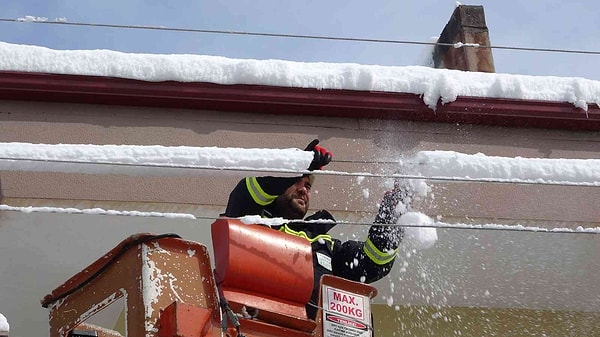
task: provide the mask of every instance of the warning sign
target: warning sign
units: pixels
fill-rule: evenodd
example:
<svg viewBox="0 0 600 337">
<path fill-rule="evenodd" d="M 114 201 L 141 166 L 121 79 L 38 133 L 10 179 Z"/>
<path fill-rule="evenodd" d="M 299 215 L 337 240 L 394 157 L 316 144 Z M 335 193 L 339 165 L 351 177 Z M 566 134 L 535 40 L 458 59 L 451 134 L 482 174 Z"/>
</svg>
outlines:
<svg viewBox="0 0 600 337">
<path fill-rule="evenodd" d="M 324 285 L 322 294 L 324 307 L 323 314 L 323 326 L 324 336 L 329 337 L 370 337 L 371 333 L 369 326 L 371 318 L 369 297 L 352 293 Z"/>
</svg>

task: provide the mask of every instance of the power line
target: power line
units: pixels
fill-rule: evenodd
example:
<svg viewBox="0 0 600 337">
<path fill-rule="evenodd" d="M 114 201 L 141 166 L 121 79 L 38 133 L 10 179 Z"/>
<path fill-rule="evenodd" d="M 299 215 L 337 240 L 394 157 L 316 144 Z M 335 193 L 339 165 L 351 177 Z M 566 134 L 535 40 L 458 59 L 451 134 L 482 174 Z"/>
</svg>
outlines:
<svg viewBox="0 0 600 337">
<path fill-rule="evenodd" d="M 492 224 L 472 224 L 458 223 L 454 224 L 442 222 L 435 222 L 428 224 L 402 225 L 402 227 L 408 228 L 412 227 L 417 228 L 451 229 L 499 231 L 520 232 L 528 232 L 552 234 L 600 234 L 600 227 L 594 228 L 584 228 L 582 227 L 577 229 L 563 228 L 548 228 L 518 225 Z M 368 223 L 354 223 L 357 225 L 372 225 Z M 344 224 L 342 221 L 340 224 Z"/>
<path fill-rule="evenodd" d="M 315 171 L 301 170 L 276 169 L 258 168 L 236 167 L 221 167 L 201 165 L 179 164 L 172 163 L 166 164 L 105 162 L 99 161 L 95 162 L 71 160 L 44 159 L 26 158 L 0 157 L 0 162 L 5 161 L 9 163 L 8 170 L 14 170 L 27 171 L 27 169 L 11 168 L 12 164 L 22 162 L 28 164 L 38 162 L 45 165 L 52 164 L 62 165 L 66 164 L 85 165 L 91 165 L 101 167 L 108 167 L 110 166 L 128 169 L 135 168 L 144 168 L 157 169 L 213 171 L 236 172 L 258 172 L 270 174 L 294 174 L 298 175 L 310 173 L 316 175 L 345 176 L 349 177 L 372 178 L 407 179 L 446 182 L 498 183 L 503 184 L 538 185 L 572 186 L 581 187 L 600 187 L 600 181 L 588 182 L 557 181 L 533 179 L 507 178 L 476 178 L 444 176 L 425 176 L 413 174 L 384 174 L 365 172 L 354 172 L 319 170 Z M 41 171 L 76 173 L 93 173 L 93 171 L 78 172 L 71 170 L 62 170 L 47 168 Z M 119 172 L 110 172 L 114 174 Z M 128 173 L 120 173 L 126 175 Z"/>
<path fill-rule="evenodd" d="M 444 43 L 387 39 L 365 38 L 339 37 L 322 35 L 289 34 L 277 33 L 254 32 L 230 30 L 218 30 L 204 29 L 184 28 L 160 26 L 140 25 L 126 25 L 78 22 L 55 21 L 33 20 L 32 21 L 17 19 L 0 18 L 0 22 L 35 23 L 56 25 L 79 26 L 109 28 L 130 29 L 151 30 L 198 33 L 238 35 L 270 37 L 327 40 L 353 42 L 400 44 L 458 47 L 483 48 L 524 51 L 563 53 L 577 54 L 600 55 L 600 51 L 578 50 L 569 49 L 547 48 L 520 47 L 510 46 L 485 45 L 464 43 Z"/>
<path fill-rule="evenodd" d="M 197 216 L 187 213 L 169 213 L 128 210 L 105 210 L 97 208 L 91 209 L 62 208 L 58 207 L 11 206 L 6 205 L 0 205 L 0 211 L 13 211 L 27 213 L 58 213 L 78 215 L 103 215 L 165 218 L 195 220 L 215 220 L 219 218 L 214 216 Z M 519 232 L 528 232 L 544 234 L 600 234 L 600 227 L 592 228 L 579 227 L 575 229 L 565 228 L 549 228 L 518 225 L 492 224 L 469 224 L 459 223 L 453 224 L 436 221 L 432 223 L 428 223 L 401 225 L 405 228 L 424 228 L 445 229 L 468 230 L 477 230 Z M 366 226 L 397 226 L 397 224 L 375 224 L 368 222 L 354 222 L 338 221 L 337 224 L 345 225 Z M 311 223 L 320 222 L 319 220 L 309 221 L 304 221 L 280 219 L 281 224 L 292 222 L 295 223 Z M 324 221 L 329 223 L 332 221 Z"/>
</svg>

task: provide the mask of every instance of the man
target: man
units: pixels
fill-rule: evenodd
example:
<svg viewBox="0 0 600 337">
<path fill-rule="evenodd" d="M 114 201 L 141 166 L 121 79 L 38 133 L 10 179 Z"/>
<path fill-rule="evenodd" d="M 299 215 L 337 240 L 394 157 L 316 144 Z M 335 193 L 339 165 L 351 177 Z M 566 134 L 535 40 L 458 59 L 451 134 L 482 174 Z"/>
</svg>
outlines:
<svg viewBox="0 0 600 337">
<path fill-rule="evenodd" d="M 327 210 L 321 210 L 303 220 L 332 220 L 320 222 L 290 222 L 275 228 L 286 233 L 304 238 L 310 242 L 313 253 L 314 275 L 314 284 L 310 302 L 306 307 L 308 318 L 315 319 L 317 309 L 320 279 L 323 274 L 331 274 L 358 282 L 371 283 L 387 275 L 392 268 L 398 247 L 404 232 L 401 227 L 376 225 L 370 227 L 366 241 L 347 241 L 343 243 L 327 234 L 335 225 L 335 219 Z M 239 217 L 247 215 L 260 215 L 266 217 L 280 217 L 290 220 L 302 220 L 308 211 L 313 179 L 312 175 L 304 175 L 300 177 L 247 177 L 239 182 L 230 194 L 225 216 L 232 217 Z M 397 217 L 395 209 L 398 202 L 407 203 L 410 199 L 410 192 L 395 190 L 385 194 L 375 221 L 376 224 L 395 224 Z M 305 150 L 314 152 L 314 158 L 308 169 L 311 170 L 320 169 L 331 161 L 332 155 L 314 140 Z"/>
</svg>

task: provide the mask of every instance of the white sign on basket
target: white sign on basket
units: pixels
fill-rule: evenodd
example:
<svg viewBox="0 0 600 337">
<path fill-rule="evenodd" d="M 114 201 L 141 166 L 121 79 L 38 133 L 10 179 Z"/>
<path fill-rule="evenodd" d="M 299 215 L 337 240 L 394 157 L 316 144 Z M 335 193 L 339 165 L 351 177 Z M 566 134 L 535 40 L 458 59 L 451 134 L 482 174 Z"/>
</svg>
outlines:
<svg viewBox="0 0 600 337">
<path fill-rule="evenodd" d="M 369 297 L 348 292 L 324 285 L 322 290 L 323 302 L 323 327 L 324 337 L 372 337 L 370 326 L 371 322 L 370 303 Z"/>
</svg>

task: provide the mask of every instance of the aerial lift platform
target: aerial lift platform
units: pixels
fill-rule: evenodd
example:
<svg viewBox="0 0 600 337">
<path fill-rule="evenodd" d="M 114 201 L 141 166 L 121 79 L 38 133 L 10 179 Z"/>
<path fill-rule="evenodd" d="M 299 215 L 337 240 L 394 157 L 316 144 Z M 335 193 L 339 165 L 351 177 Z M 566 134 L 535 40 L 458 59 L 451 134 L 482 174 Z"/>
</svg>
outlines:
<svg viewBox="0 0 600 337">
<path fill-rule="evenodd" d="M 144 233 L 132 235 L 82 271 L 75 275 L 42 299 L 42 306 L 49 309 L 50 337 L 72 337 L 87 336 L 110 337 L 306 337 L 362 337 L 373 336 L 370 302 L 377 292 L 375 287 L 329 275 L 321 279 L 319 308 L 315 321 L 306 316 L 305 306 L 309 301 L 313 286 L 313 264 L 310 244 L 304 239 L 286 234 L 258 224 L 244 224 L 239 219 L 219 218 L 212 225 L 214 268 L 207 247 L 197 242 L 185 240 L 174 234 L 159 235 Z M 118 300 L 124 302 L 124 332 L 85 322 Z"/>
</svg>

